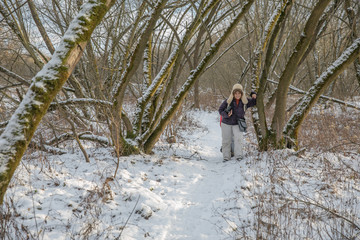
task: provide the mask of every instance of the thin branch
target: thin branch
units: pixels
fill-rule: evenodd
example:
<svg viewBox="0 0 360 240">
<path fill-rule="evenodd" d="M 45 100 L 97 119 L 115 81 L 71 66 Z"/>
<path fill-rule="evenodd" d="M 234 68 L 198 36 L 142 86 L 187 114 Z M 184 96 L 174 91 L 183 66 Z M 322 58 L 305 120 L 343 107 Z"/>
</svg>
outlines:
<svg viewBox="0 0 360 240">
<path fill-rule="evenodd" d="M 1 72 L 10 77 L 14 79 L 20 83 L 21 83 L 27 86 L 30 86 L 30 81 L 25 79 L 17 74 L 9 70 L 4 67 L 0 66 L 0 72 Z"/>
<path fill-rule="evenodd" d="M 340 100 L 335 98 L 322 95 L 321 94 L 320 98 L 326 100 L 330 101 L 343 105 L 347 107 L 353 108 L 357 110 L 360 110 L 360 107 L 357 106 L 353 104 Z M 301 94 L 306 94 L 307 92 L 295 87 L 291 85 L 290 86 L 289 88 L 294 91 Z M 279 84 L 280 83 L 273 80 L 269 79 L 267 81 L 275 84 Z"/>
<path fill-rule="evenodd" d="M 297 201 L 307 204 L 312 205 L 314 206 L 322 209 L 337 217 L 342 219 L 354 226 L 356 229 L 360 230 L 360 226 L 356 223 L 353 221 L 352 221 L 346 217 L 343 216 L 337 213 L 335 209 L 331 209 L 324 206 L 316 202 L 312 199 L 308 197 L 304 196 L 305 197 L 311 200 L 312 201 L 306 201 L 301 199 L 294 196 L 292 196 L 296 199 L 294 200 Z M 287 200 L 291 200 L 293 199 L 289 199 Z"/>
<path fill-rule="evenodd" d="M 217 61 L 218 61 L 233 47 L 239 42 L 249 35 L 249 34 L 253 32 L 255 30 L 251 30 L 251 31 L 239 39 L 237 40 L 233 43 L 226 49 L 221 53 L 219 57 L 212 62 L 209 66 L 205 68 L 204 72 L 205 72 L 214 65 L 215 65 Z"/>
<path fill-rule="evenodd" d="M 24 6 L 24 5 L 29 1 L 27 0 L 25 2 L 20 5 L 20 6 L 16 8 L 12 11 L 7 14 L 8 15 L 3 16 L 3 18 L 4 19 L 0 20 L 0 23 L 3 21 L 13 13 L 15 12 Z"/>
</svg>

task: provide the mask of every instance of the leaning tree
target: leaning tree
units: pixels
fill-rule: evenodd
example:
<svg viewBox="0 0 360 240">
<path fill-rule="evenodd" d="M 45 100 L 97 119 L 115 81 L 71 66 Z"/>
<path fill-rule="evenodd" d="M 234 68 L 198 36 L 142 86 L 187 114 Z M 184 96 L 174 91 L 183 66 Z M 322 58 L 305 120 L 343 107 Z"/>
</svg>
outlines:
<svg viewBox="0 0 360 240">
<path fill-rule="evenodd" d="M 293 114 L 288 118 L 289 107 L 288 95 L 290 90 L 295 89 L 290 85 L 295 82 L 296 77 L 309 54 L 313 51 L 317 52 L 316 46 L 322 37 L 326 36 L 326 31 L 331 22 L 332 18 L 336 13 L 345 11 L 339 7 L 345 2 L 343 1 L 316 1 L 315 4 L 310 3 L 311 11 L 306 16 L 304 25 L 300 30 L 301 33 L 293 44 L 289 41 L 293 30 L 286 25 L 286 21 L 291 24 L 290 18 L 300 14 L 293 14 L 295 1 L 289 0 L 285 0 L 279 3 L 259 39 L 257 48 L 254 52 L 254 56 L 252 61 L 253 65 L 251 73 L 252 85 L 253 90 L 258 91 L 257 104 L 257 108 L 252 110 L 252 116 L 260 149 L 265 150 L 270 147 L 275 148 L 282 148 L 286 147 L 293 148 L 298 148 L 298 134 L 302 123 L 316 102 L 330 85 L 350 64 L 357 61 L 359 57 L 359 39 L 352 37 L 350 43 L 334 61 L 324 68 L 323 73 L 318 75 L 317 79 L 310 83 L 311 87 L 307 90 L 303 91 L 296 91 L 305 95 L 295 103 L 297 104 L 292 107 Z M 275 70 L 280 58 L 284 51 L 283 47 L 287 44 L 290 54 L 285 56 L 285 62 L 283 68 L 280 69 L 281 73 L 277 76 L 278 80 L 272 93 L 266 94 L 269 89 L 269 83 L 274 75 Z M 269 123 L 271 116 L 268 110 L 271 105 L 275 106 L 271 122 Z M 349 1 L 344 5 L 349 7 Z M 334 50 L 328 50 L 336 53 L 334 45 Z M 338 32 L 338 27 L 334 30 Z M 351 33 L 355 29 L 350 29 Z M 354 6 L 359 3 L 353 3 Z M 287 30 L 289 34 L 285 35 Z M 313 68 L 317 67 L 316 63 Z M 352 18 L 349 18 L 351 23 Z M 321 70 L 316 69 L 317 72 Z"/>
<path fill-rule="evenodd" d="M 80 11 L 71 23 L 68 29 L 65 33 L 60 44 L 54 53 L 50 61 L 45 64 L 41 71 L 36 74 L 27 92 L 22 101 L 10 120 L 0 137 L 0 202 L 2 203 L 7 187 L 27 147 L 31 140 L 36 129 L 56 95 L 60 90 L 74 69 L 79 60 L 94 29 L 100 22 L 115 1 L 105 0 L 99 0 L 97 1 L 91 1 L 83 5 Z M 11 14 L 6 12 L 2 4 L 0 4 L 2 14 L 10 26 L 12 26 Z M 29 44 L 29 51 L 32 51 Z M 29 43 L 25 38 L 25 43 Z"/>
</svg>

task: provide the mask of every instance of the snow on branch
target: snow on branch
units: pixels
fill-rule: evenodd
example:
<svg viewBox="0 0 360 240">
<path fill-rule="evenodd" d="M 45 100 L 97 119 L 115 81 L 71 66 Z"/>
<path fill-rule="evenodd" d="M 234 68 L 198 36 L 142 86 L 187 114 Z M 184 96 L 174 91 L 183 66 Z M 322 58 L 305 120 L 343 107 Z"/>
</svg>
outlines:
<svg viewBox="0 0 360 240">
<path fill-rule="evenodd" d="M 30 86 L 30 82 L 22 77 L 11 71 L 1 66 L 0 67 L 0 72 L 1 72 L 10 77 L 11 77 L 17 81 L 21 83 L 27 85 L 25 86 Z"/>
<path fill-rule="evenodd" d="M 296 132 L 300 125 L 320 96 L 334 79 L 350 64 L 360 55 L 360 37 L 354 41 L 352 45 L 345 50 L 338 59 L 329 66 L 314 83 L 307 93 L 303 96 L 302 100 L 290 118 L 287 125 L 284 128 L 283 132 L 292 134 Z"/>
<path fill-rule="evenodd" d="M 115 0 L 92 0 L 82 5 L 81 9 L 77 15 L 70 24 L 58 47 L 49 62 L 36 75 L 32 80 L 32 82 L 23 100 L 11 118 L 0 138 L 0 204 L 2 203 L 4 195 L 11 178 L 21 159 L 38 125 L 45 114 L 49 106 L 72 72 L 80 59 L 88 41 L 94 29 L 100 22 L 110 8 L 115 2 Z"/>
<path fill-rule="evenodd" d="M 68 152 L 64 150 L 59 148 L 50 146 L 48 145 L 42 144 L 38 142 L 33 141 L 29 144 L 29 148 L 32 148 L 37 150 L 41 150 L 41 151 L 60 155 L 65 154 Z"/>
<path fill-rule="evenodd" d="M 86 140 L 90 141 L 97 142 L 103 145 L 110 145 L 111 143 L 106 137 L 98 136 L 93 134 L 92 132 L 87 131 L 85 132 L 79 133 L 78 136 L 80 140 Z M 65 133 L 58 136 L 57 136 L 45 142 L 44 144 L 49 145 L 59 144 L 60 143 L 66 141 L 73 140 L 74 138 L 73 133 Z"/>
<path fill-rule="evenodd" d="M 108 101 L 96 99 L 84 98 L 79 98 L 75 99 L 69 99 L 64 101 L 54 102 L 50 104 L 49 111 L 53 110 L 59 105 L 63 106 L 70 105 L 78 105 L 91 104 L 95 105 L 112 106 L 112 103 Z M 10 121 L 3 121 L 5 122 L 0 122 L 0 128 L 4 128 L 9 122 Z"/>
<path fill-rule="evenodd" d="M 5 122 L 0 122 L 0 128 L 4 128 L 9 122 L 10 121 L 3 121 Z"/>
<path fill-rule="evenodd" d="M 99 143 L 103 145 L 107 145 L 107 146 L 111 145 L 111 143 L 108 139 L 108 138 L 100 136 L 99 136 L 92 134 L 82 134 L 84 135 L 79 135 L 79 139 L 84 140 L 92 141 L 95 142 Z"/>
<path fill-rule="evenodd" d="M 322 99 L 331 101 L 339 104 L 344 105 L 347 107 L 352 108 L 359 110 L 360 110 L 360 108 L 356 105 L 348 102 L 342 101 L 342 100 L 327 96 L 323 95 L 321 95 L 320 98 Z M 294 91 L 301 94 L 307 94 L 307 92 L 298 88 L 295 87 L 291 85 L 289 88 Z M 273 80 L 269 79 L 267 81 L 275 84 L 279 84 L 279 83 Z"/>
<path fill-rule="evenodd" d="M 69 99 L 64 101 L 60 101 L 56 103 L 51 103 L 50 107 L 56 107 L 56 105 L 63 105 L 61 106 L 68 105 L 76 105 L 93 104 L 98 105 L 111 106 L 113 105 L 112 102 L 107 101 L 103 100 L 87 98 L 77 98 L 75 99 Z"/>
<path fill-rule="evenodd" d="M 252 5 L 254 1 L 250 0 L 245 3 L 240 11 L 233 19 L 222 35 L 217 40 L 210 48 L 198 65 L 197 68 L 191 71 L 190 75 L 180 89 L 177 94 L 174 98 L 168 110 L 164 113 L 162 118 L 146 141 L 144 145 L 144 152 L 150 152 L 156 141 L 160 136 L 162 132 L 170 121 L 176 112 L 179 108 L 191 88 L 195 83 L 195 82 L 201 75 L 210 61 L 211 61 L 221 46 L 235 28 L 242 18 L 248 11 Z M 147 133 L 144 133 L 141 138 L 147 137 Z"/>
</svg>

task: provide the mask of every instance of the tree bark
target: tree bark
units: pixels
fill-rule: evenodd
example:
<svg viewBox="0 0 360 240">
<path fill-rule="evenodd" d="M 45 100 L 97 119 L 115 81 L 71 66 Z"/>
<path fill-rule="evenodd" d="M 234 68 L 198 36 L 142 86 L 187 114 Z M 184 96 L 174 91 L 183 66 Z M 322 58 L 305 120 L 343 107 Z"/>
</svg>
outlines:
<svg viewBox="0 0 360 240">
<path fill-rule="evenodd" d="M 273 57 L 274 45 L 280 31 L 282 24 L 286 18 L 286 14 L 290 11 L 293 1 L 289 0 L 287 1 L 283 1 L 283 3 L 279 9 L 277 14 L 273 20 L 272 20 L 265 37 L 264 42 L 262 45 L 262 51 L 259 51 L 257 55 L 262 55 L 266 48 L 266 55 L 265 53 L 264 65 L 260 76 L 258 79 L 257 73 L 260 72 L 261 63 L 257 64 L 257 67 L 259 70 L 255 70 L 253 81 L 253 88 L 257 93 L 257 108 L 252 108 L 252 115 L 254 126 L 256 133 L 260 150 L 266 150 L 268 145 L 267 141 L 269 133 L 268 127 L 267 127 L 265 110 L 264 101 L 264 97 L 268 75 L 271 64 Z"/>
<path fill-rule="evenodd" d="M 28 0 L 28 4 L 33 18 L 43 39 L 47 47 L 51 54 L 53 54 L 55 50 L 51 41 L 49 37 L 46 32 L 45 28 L 43 26 L 39 17 L 33 0 Z"/>
<path fill-rule="evenodd" d="M 348 17 L 349 23 L 351 30 L 351 39 L 353 42 L 356 38 L 357 40 L 357 33 L 356 29 L 357 25 L 356 16 L 354 11 L 352 7 L 351 9 L 351 5 L 349 0 L 345 0 L 345 2 L 344 7 Z M 357 80 L 360 87 L 360 61 L 358 57 L 354 62 L 354 67 L 356 75 Z M 359 12 L 358 14 L 360 14 Z"/>
<path fill-rule="evenodd" d="M 15 34 L 20 41 L 33 59 L 35 63 L 38 67 L 42 67 L 43 66 L 43 62 L 39 59 L 38 55 L 31 44 L 30 43 L 27 35 L 25 31 L 26 30 L 22 28 L 23 24 L 20 23 L 15 21 L 14 18 L 9 17 L 13 14 L 8 12 L 6 8 L 3 5 L 3 3 L 0 3 L 0 13 L 3 17 L 7 24 Z"/>
<path fill-rule="evenodd" d="M 166 4 L 167 0 L 158 0 L 156 5 L 142 33 L 136 46 L 134 51 L 130 57 L 129 64 L 128 62 L 127 67 L 122 74 L 118 86 L 116 86 L 115 92 L 113 97 L 112 120 L 113 121 L 111 129 L 112 135 L 117 151 L 122 152 L 126 154 L 126 155 L 131 153 L 124 150 L 126 149 L 131 151 L 132 148 L 127 143 L 122 135 L 120 131 L 121 119 L 122 106 L 126 88 L 131 78 L 135 73 L 141 63 L 143 54 L 146 47 L 146 44 L 150 37 L 154 29 L 156 23 L 160 16 L 162 10 Z"/>
<path fill-rule="evenodd" d="M 201 53 L 200 49 L 201 45 L 201 40 L 203 36 L 207 31 L 208 33 L 207 29 L 206 29 L 210 21 L 215 14 L 218 6 L 218 3 L 212 10 L 209 14 L 208 18 L 206 20 L 202 25 L 199 30 L 195 44 L 195 46 L 193 56 L 193 65 L 196 66 L 198 65 L 200 59 Z M 196 81 L 194 85 L 194 108 L 196 109 L 200 109 L 200 98 L 199 81 Z M 210 36 L 209 36 L 210 38 L 212 37 Z"/>
<path fill-rule="evenodd" d="M 0 72 L 1 72 L 14 79 L 18 82 L 23 84 L 28 87 L 29 85 L 30 87 L 30 82 L 27 80 L 23 78 L 17 74 L 9 70 L 4 67 L 0 66 Z"/>
<path fill-rule="evenodd" d="M 275 135 L 274 143 L 275 147 L 280 148 L 284 147 L 283 137 L 282 133 L 285 124 L 287 96 L 288 90 L 296 72 L 298 65 L 306 51 L 311 42 L 312 38 L 315 33 L 316 28 L 314 28 L 317 24 L 321 16 L 328 4 L 329 4 L 330 0 L 319 0 L 315 7 L 313 9 L 308 19 L 303 32 L 288 62 L 287 63 L 285 68 L 281 75 L 278 87 L 276 91 L 276 103 L 274 115 L 272 122 L 271 128 Z"/>
<path fill-rule="evenodd" d="M 33 79 L 30 88 L 18 108 L 13 115 L 9 123 L 0 137 L 0 204 L 2 204 L 7 187 L 36 129 L 47 110 L 50 104 L 62 87 L 72 72 L 81 57 L 86 44 L 89 40 L 93 31 L 116 0 L 96 0 L 83 5 L 82 9 L 72 23 L 62 39 L 60 44 L 51 59 Z"/>
</svg>

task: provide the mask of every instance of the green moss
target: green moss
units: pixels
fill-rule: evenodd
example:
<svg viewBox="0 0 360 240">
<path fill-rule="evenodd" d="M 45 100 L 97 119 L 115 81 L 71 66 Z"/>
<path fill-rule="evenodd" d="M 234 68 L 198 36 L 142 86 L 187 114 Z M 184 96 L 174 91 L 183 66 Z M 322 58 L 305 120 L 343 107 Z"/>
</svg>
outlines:
<svg viewBox="0 0 360 240">
<path fill-rule="evenodd" d="M 268 147 L 268 142 L 267 138 L 259 138 L 258 141 L 259 150 L 262 151 L 267 151 Z"/>
<path fill-rule="evenodd" d="M 70 49 L 74 47 L 75 46 L 75 42 L 68 39 L 64 39 L 64 43 L 66 43 L 66 47 Z"/>
<path fill-rule="evenodd" d="M 133 139 L 134 139 L 138 136 L 136 134 L 130 131 L 127 131 L 126 138 Z"/>
<path fill-rule="evenodd" d="M 31 89 L 37 96 L 39 95 L 43 95 L 47 92 L 43 89 L 45 88 L 39 87 L 37 87 L 34 83 L 31 88 Z M 38 80 L 37 82 L 39 82 Z"/>
<path fill-rule="evenodd" d="M 67 72 L 68 71 L 68 67 L 63 65 L 61 65 L 57 67 L 54 69 L 61 73 L 62 72 Z"/>
<path fill-rule="evenodd" d="M 78 18 L 79 22 L 80 25 L 83 26 L 87 26 L 89 23 L 85 17 L 83 16 L 82 16 Z"/>
<path fill-rule="evenodd" d="M 124 142 L 122 152 L 122 156 L 128 156 L 134 154 L 138 154 L 140 152 L 138 148 L 135 146 L 128 143 L 124 140 Z"/>
<path fill-rule="evenodd" d="M 272 130 L 271 129 L 268 133 L 268 145 L 275 149 L 284 149 L 286 146 L 286 142 L 284 137 L 283 137 L 279 140 L 277 140 L 277 136 L 275 132 Z"/>
</svg>

